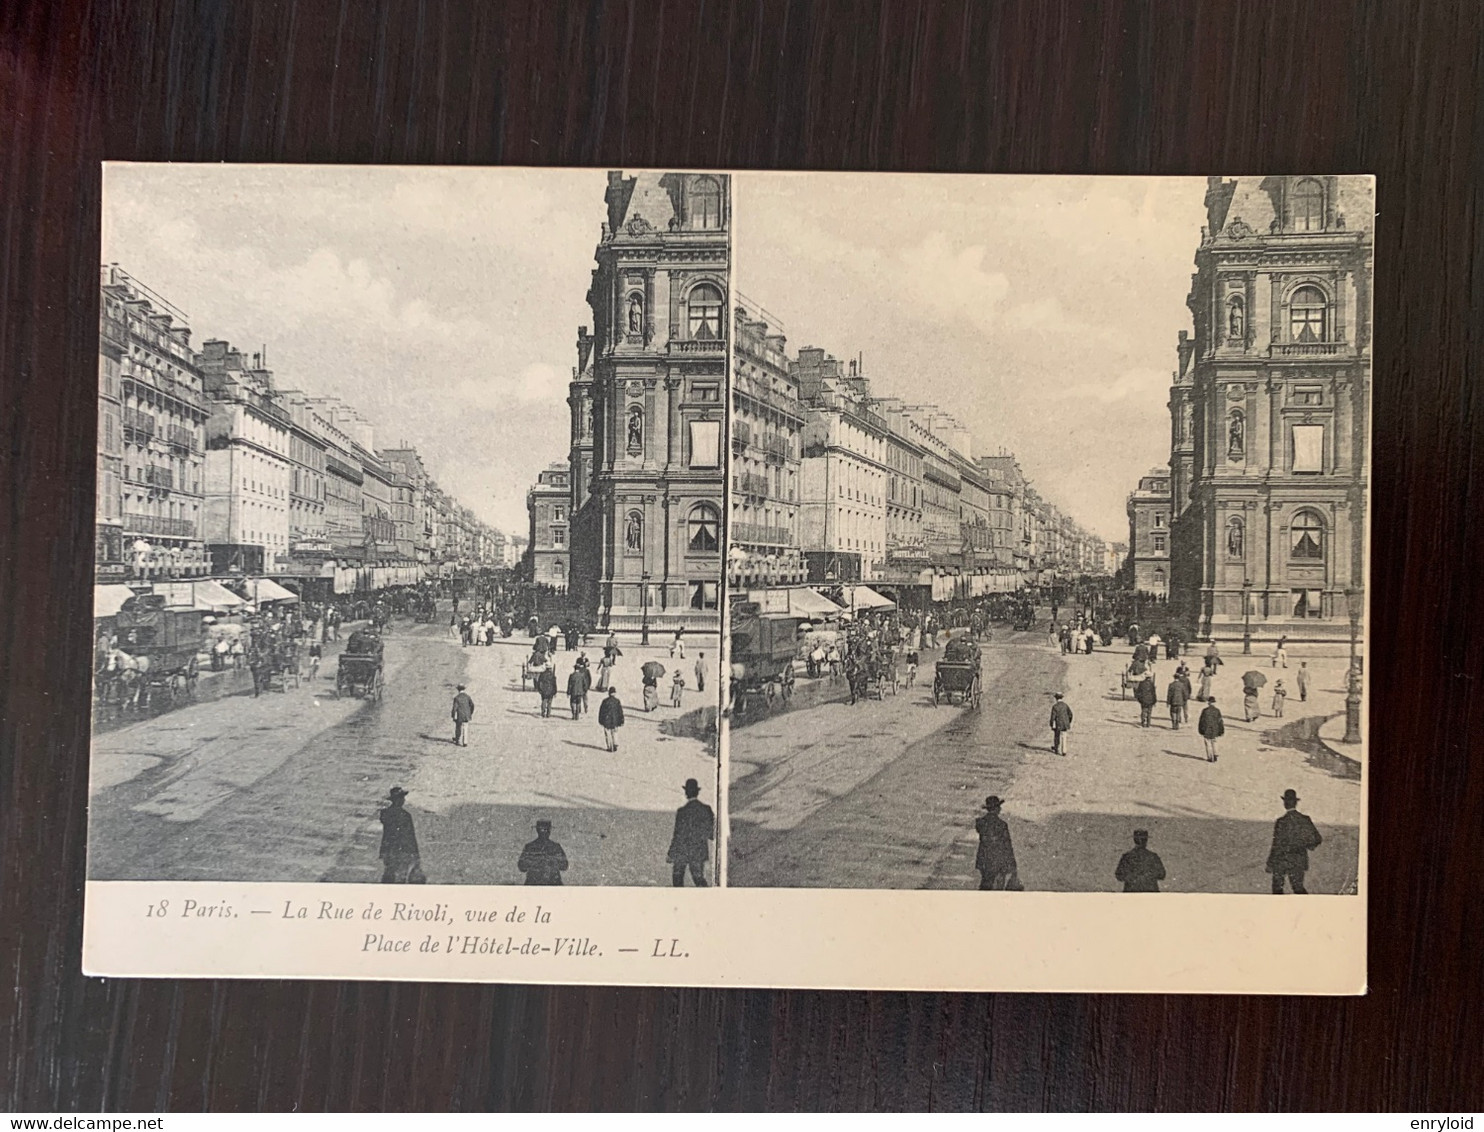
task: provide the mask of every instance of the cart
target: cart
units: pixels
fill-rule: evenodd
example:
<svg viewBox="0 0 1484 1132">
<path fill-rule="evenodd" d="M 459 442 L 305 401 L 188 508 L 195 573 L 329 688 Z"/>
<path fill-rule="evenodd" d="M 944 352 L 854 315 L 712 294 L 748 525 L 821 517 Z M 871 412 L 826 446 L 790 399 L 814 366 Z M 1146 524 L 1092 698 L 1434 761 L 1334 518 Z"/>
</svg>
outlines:
<svg viewBox="0 0 1484 1132">
<path fill-rule="evenodd" d="M 936 663 L 932 693 L 934 707 L 941 702 L 952 704 L 956 701 L 966 707 L 977 709 L 981 705 L 982 690 L 980 656 L 977 644 L 966 636 L 949 640 L 944 657 Z"/>
<path fill-rule="evenodd" d="M 378 633 L 363 629 L 352 634 L 338 662 L 336 697 L 349 694 L 379 701 L 382 697 L 384 684 L 383 667 L 383 645 Z"/>
<path fill-rule="evenodd" d="M 203 644 L 203 612 L 195 609 L 166 608 L 163 595 L 146 595 L 128 599 L 116 617 L 119 651 L 135 659 L 134 677 L 130 691 L 135 709 L 142 711 L 162 711 L 195 697 L 198 668 L 197 655 Z"/>
</svg>

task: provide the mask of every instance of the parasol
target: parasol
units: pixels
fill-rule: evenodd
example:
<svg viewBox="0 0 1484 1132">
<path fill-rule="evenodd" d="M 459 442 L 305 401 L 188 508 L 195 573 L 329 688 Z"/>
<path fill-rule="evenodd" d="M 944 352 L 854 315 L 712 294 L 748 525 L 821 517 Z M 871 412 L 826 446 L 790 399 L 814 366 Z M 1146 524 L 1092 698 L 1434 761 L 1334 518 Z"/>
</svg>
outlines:
<svg viewBox="0 0 1484 1132">
<path fill-rule="evenodd" d="M 656 681 L 665 675 L 666 669 L 663 665 L 656 661 L 651 660 L 644 663 L 641 667 L 641 673 L 647 679 Z"/>
<path fill-rule="evenodd" d="M 1266 684 L 1266 677 L 1260 672 L 1256 670 L 1250 670 L 1242 675 L 1244 690 L 1254 691 Z"/>
</svg>

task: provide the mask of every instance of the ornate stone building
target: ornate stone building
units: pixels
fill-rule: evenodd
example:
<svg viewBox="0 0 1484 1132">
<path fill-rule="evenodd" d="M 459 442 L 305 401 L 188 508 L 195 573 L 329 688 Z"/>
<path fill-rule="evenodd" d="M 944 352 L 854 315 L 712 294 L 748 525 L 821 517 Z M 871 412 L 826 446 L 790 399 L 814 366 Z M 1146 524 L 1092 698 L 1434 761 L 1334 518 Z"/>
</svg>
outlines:
<svg viewBox="0 0 1484 1132">
<path fill-rule="evenodd" d="M 1169 469 L 1155 467 L 1140 479 L 1137 490 L 1128 496 L 1129 546 L 1126 570 L 1130 585 L 1136 592 L 1167 599 L 1170 590 L 1171 528 L 1171 494 Z"/>
<path fill-rule="evenodd" d="M 726 546 L 724 506 L 728 312 L 730 305 L 730 181 L 725 175 L 666 173 L 626 177 L 616 170 L 608 175 L 607 210 L 587 300 L 594 316 L 591 341 L 579 338 L 579 366 L 569 403 L 574 414 L 573 451 L 591 462 L 590 477 L 572 476 L 578 554 L 571 560 L 571 585 L 596 625 L 623 629 L 684 627 L 717 632 Z"/>
<path fill-rule="evenodd" d="M 1364 586 L 1371 339 L 1373 191 L 1368 177 L 1211 178 L 1206 196 L 1207 216 L 1188 299 L 1195 335 L 1179 344 L 1179 367 L 1171 394 L 1173 547 L 1171 602 L 1200 635 L 1239 637 L 1248 616 L 1255 636 L 1336 637 L 1348 634 L 1350 597 Z"/>
</svg>

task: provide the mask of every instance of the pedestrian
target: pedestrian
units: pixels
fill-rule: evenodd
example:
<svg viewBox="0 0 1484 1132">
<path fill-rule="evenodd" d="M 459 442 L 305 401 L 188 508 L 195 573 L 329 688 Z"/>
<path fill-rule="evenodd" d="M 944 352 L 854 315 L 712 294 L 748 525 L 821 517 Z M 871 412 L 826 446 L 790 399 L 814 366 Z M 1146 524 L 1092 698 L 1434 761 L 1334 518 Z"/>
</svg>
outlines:
<svg viewBox="0 0 1484 1132">
<path fill-rule="evenodd" d="M 985 801 L 985 813 L 977 818 L 975 824 L 979 839 L 975 865 L 981 876 L 979 890 L 1020 890 L 1017 865 L 1008 826 L 1000 816 L 1003 800 L 991 794 Z"/>
<path fill-rule="evenodd" d="M 568 867 L 568 860 L 562 846 L 551 839 L 552 822 L 542 818 L 536 822 L 537 838 L 524 846 L 518 859 L 517 869 L 525 875 L 525 885 L 558 886 L 563 884 L 561 875 Z"/>
<path fill-rule="evenodd" d="M 1322 839 L 1311 819 L 1296 808 L 1299 798 L 1291 787 L 1281 797 L 1286 812 L 1275 821 L 1272 843 L 1265 870 L 1271 874 L 1271 889 L 1273 894 L 1284 894 L 1285 878 L 1295 894 L 1308 894 L 1303 880 L 1309 864 L 1308 851 L 1320 846 Z"/>
<path fill-rule="evenodd" d="M 651 712 L 658 708 L 658 692 L 657 688 L 658 676 L 645 673 L 642 677 L 642 700 L 644 712 Z"/>
<path fill-rule="evenodd" d="M 1182 721 L 1188 695 L 1188 686 L 1178 675 L 1173 678 L 1168 686 L 1166 698 L 1172 729 L 1178 729 Z"/>
<path fill-rule="evenodd" d="M 1152 710 L 1159 699 L 1152 675 L 1147 673 L 1135 688 L 1134 697 L 1140 707 L 1140 726 L 1147 728 L 1151 726 Z"/>
<path fill-rule="evenodd" d="M 557 682 L 553 662 L 545 666 L 536 675 L 534 681 L 534 687 L 540 697 L 540 718 L 550 718 L 554 698 L 557 693 Z"/>
<path fill-rule="evenodd" d="M 381 883 L 412 883 L 415 869 L 420 874 L 420 856 L 412 816 L 403 805 L 408 792 L 399 786 L 393 786 L 389 792 L 389 803 L 378 812 L 383 829 L 379 855 L 384 865 Z"/>
<path fill-rule="evenodd" d="M 1115 871 L 1115 878 L 1123 883 L 1123 892 L 1160 892 L 1159 882 L 1165 879 L 1166 872 L 1160 857 L 1147 848 L 1148 831 L 1136 828 L 1133 832 L 1135 847 L 1122 855 Z"/>
<path fill-rule="evenodd" d="M 1214 668 L 1208 663 L 1201 668 L 1199 688 L 1195 699 L 1208 702 L 1211 698 L 1211 683 L 1215 673 Z"/>
<path fill-rule="evenodd" d="M 588 659 L 583 651 L 575 663 L 574 671 L 580 673 L 581 681 L 581 688 L 578 707 L 581 714 L 585 714 L 589 712 L 588 693 L 591 688 L 593 677 Z"/>
<path fill-rule="evenodd" d="M 671 686 L 671 706 L 675 708 L 682 708 L 683 691 L 685 687 L 685 678 L 678 668 L 673 675 Z"/>
<path fill-rule="evenodd" d="M 1049 724 L 1053 735 L 1052 752 L 1062 756 L 1068 755 L 1066 735 L 1072 729 L 1073 711 L 1065 701 L 1061 692 L 1053 693 L 1054 699 L 1051 707 Z"/>
<path fill-rule="evenodd" d="M 705 867 L 709 857 L 709 842 L 714 838 L 715 820 L 712 808 L 699 800 L 700 787 L 696 779 L 689 777 L 682 786 L 688 802 L 677 809 L 673 834 L 666 858 L 672 867 L 672 887 L 683 887 L 687 869 L 695 887 L 709 887 L 705 875 Z"/>
<path fill-rule="evenodd" d="M 1301 702 L 1306 702 L 1309 687 L 1310 675 L 1305 662 L 1301 661 L 1300 666 L 1296 674 L 1296 679 L 1299 696 Z"/>
<path fill-rule="evenodd" d="M 1244 718 L 1246 722 L 1252 722 L 1260 719 L 1260 707 L 1258 697 L 1258 686 L 1252 682 L 1244 682 L 1244 694 L 1243 698 Z"/>
<path fill-rule="evenodd" d="M 1287 640 L 1286 635 L 1281 635 L 1277 643 L 1272 658 L 1271 666 L 1275 668 L 1280 666 L 1288 668 L 1286 650 L 1286 646 Z"/>
<path fill-rule="evenodd" d="M 312 682 L 317 679 L 318 673 L 322 658 L 322 648 L 318 641 L 312 641 L 308 647 L 308 679 Z"/>
<path fill-rule="evenodd" d="M 1287 694 L 1283 681 L 1278 679 L 1275 684 L 1273 693 L 1272 710 L 1275 718 L 1284 718 L 1284 707 Z"/>
<path fill-rule="evenodd" d="M 601 692 L 609 690 L 612 670 L 615 662 L 613 657 L 606 653 L 599 662 L 598 674 L 596 685 L 597 690 Z"/>
<path fill-rule="evenodd" d="M 1208 647 L 1205 656 L 1207 666 L 1211 668 L 1214 674 L 1216 669 L 1220 667 L 1222 663 L 1217 643 L 1213 641 Z"/>
<path fill-rule="evenodd" d="M 698 654 L 694 669 L 694 673 L 696 681 L 696 690 L 699 692 L 705 692 L 705 678 L 706 674 L 705 655 L 703 651 Z"/>
<path fill-rule="evenodd" d="M 683 626 L 676 629 L 672 641 L 670 652 L 672 658 L 684 659 L 685 657 L 683 633 L 684 635 L 684 630 Z"/>
<path fill-rule="evenodd" d="M 1224 735 L 1224 720 L 1220 711 L 1217 707 L 1215 697 L 1210 697 L 1198 721 L 1197 728 L 1203 740 L 1207 761 L 1213 763 L 1217 761 L 1217 740 Z"/>
<path fill-rule="evenodd" d="M 910 688 L 914 686 L 917 678 L 919 662 L 919 654 L 915 649 L 906 653 L 906 686 Z"/>
<path fill-rule="evenodd" d="M 454 722 L 454 744 L 467 747 L 468 724 L 472 719 L 475 707 L 474 702 L 467 692 L 465 684 L 459 684 L 452 702 L 451 715 Z"/>
<path fill-rule="evenodd" d="M 609 686 L 606 697 L 600 704 L 598 712 L 598 720 L 604 732 L 605 744 L 608 751 L 614 752 L 618 751 L 617 732 L 625 723 L 623 708 L 615 687 Z"/>
<path fill-rule="evenodd" d="M 583 676 L 583 668 L 579 665 L 575 665 L 568 678 L 566 691 L 569 701 L 572 719 L 576 722 L 580 717 L 585 687 Z"/>
</svg>

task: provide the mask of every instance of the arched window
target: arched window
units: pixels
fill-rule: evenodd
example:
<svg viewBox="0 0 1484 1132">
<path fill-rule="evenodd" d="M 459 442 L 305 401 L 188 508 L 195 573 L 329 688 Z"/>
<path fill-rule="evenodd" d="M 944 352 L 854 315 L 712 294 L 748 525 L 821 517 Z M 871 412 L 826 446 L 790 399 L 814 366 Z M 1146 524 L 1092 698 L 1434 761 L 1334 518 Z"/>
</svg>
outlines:
<svg viewBox="0 0 1484 1132">
<path fill-rule="evenodd" d="M 718 288 L 708 283 L 701 283 L 691 290 L 687 299 L 689 338 L 693 340 L 716 340 L 721 338 L 722 297 Z"/>
<path fill-rule="evenodd" d="M 1314 560 L 1324 560 L 1324 539 L 1325 529 L 1323 519 L 1318 513 L 1311 510 L 1302 510 L 1296 514 L 1290 529 L 1291 543 L 1291 557 L 1295 559 Z"/>
<path fill-rule="evenodd" d="M 1327 322 L 1328 304 L 1324 294 L 1318 287 L 1307 285 L 1297 289 L 1290 298 L 1290 335 L 1293 342 L 1322 342 L 1327 340 Z"/>
<path fill-rule="evenodd" d="M 703 503 L 696 506 L 690 513 L 688 520 L 688 549 L 693 552 L 715 552 L 719 550 L 720 540 L 720 523 L 719 512 L 712 505 Z"/>
<path fill-rule="evenodd" d="M 712 177 L 699 177 L 693 183 L 690 198 L 692 227 L 704 229 L 717 229 L 722 226 L 721 209 L 721 189 L 719 183 Z"/>
<path fill-rule="evenodd" d="M 1319 182 L 1309 177 L 1299 181 L 1295 187 L 1293 197 L 1293 230 L 1297 232 L 1310 232 L 1324 230 L 1324 190 Z"/>
</svg>

